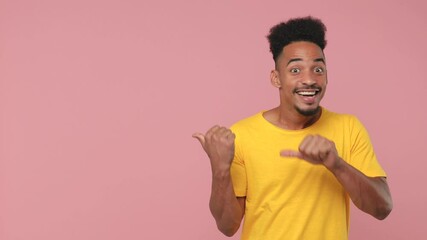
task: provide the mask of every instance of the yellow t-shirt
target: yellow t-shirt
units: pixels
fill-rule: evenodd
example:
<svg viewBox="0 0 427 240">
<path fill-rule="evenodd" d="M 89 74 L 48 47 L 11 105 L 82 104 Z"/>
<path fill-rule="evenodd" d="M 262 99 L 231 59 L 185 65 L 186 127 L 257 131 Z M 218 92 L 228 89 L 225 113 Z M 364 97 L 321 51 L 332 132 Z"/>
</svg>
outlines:
<svg viewBox="0 0 427 240">
<path fill-rule="evenodd" d="M 242 236 L 241 240 L 335 240 L 348 239 L 349 215 L 349 198 L 344 190 L 333 174 L 322 165 L 314 165 L 297 158 L 288 158 L 280 157 L 280 151 L 284 149 L 297 150 L 303 138 L 309 134 L 319 134 L 334 142 L 340 157 L 368 176 L 386 176 L 384 171 L 378 163 L 367 132 L 358 119 L 351 115 L 332 113 L 323 108 L 321 117 L 316 123 L 309 127 L 301 130 L 286 130 L 278 127 L 265 120 L 262 112 L 238 122 L 230 128 L 236 135 L 235 146 L 235 156 L 231 170 L 233 184 L 236 196 L 246 196 L 246 205 Z"/>
</svg>

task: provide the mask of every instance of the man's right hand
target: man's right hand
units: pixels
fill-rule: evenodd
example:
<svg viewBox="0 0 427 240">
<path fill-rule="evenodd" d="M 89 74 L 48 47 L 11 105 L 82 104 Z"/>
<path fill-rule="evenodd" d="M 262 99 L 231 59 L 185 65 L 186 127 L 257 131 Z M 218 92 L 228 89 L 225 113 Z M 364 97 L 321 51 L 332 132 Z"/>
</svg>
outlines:
<svg viewBox="0 0 427 240">
<path fill-rule="evenodd" d="M 245 197 L 237 197 L 235 195 L 231 178 L 230 168 L 234 157 L 235 147 L 235 135 L 231 130 L 224 127 L 214 126 L 205 133 L 207 134 L 197 133 L 193 134 L 194 138 L 198 139 L 210 159 L 212 170 L 212 183 L 211 196 L 209 204 L 211 212 L 216 222 L 218 229 L 227 236 L 231 236 L 235 234 L 239 228 L 245 211 Z"/>
<path fill-rule="evenodd" d="M 227 171 L 230 169 L 232 161 L 234 157 L 234 152 L 235 144 L 234 146 L 235 134 L 231 130 L 226 128 L 216 125 L 207 131 L 205 135 L 201 133 L 196 133 L 192 135 L 194 138 L 198 139 L 200 143 L 210 159 L 211 163 L 212 171 Z"/>
</svg>

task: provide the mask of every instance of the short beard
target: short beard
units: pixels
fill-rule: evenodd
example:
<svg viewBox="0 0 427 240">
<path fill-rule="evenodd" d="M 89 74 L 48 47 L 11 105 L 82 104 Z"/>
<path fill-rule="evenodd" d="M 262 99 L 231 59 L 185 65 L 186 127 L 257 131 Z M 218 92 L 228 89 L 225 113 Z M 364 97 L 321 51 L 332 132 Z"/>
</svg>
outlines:
<svg viewBox="0 0 427 240">
<path fill-rule="evenodd" d="M 319 105 L 318 107 L 314 109 L 305 110 L 299 109 L 301 108 L 295 107 L 295 108 L 298 112 L 299 113 L 304 116 L 309 117 L 316 115 L 320 110 L 321 109 Z"/>
</svg>

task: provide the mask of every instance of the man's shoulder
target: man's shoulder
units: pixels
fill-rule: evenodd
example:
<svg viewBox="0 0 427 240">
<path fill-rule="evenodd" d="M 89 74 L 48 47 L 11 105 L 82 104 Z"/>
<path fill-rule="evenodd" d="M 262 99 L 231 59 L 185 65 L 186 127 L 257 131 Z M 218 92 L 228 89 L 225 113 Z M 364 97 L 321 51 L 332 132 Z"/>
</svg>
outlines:
<svg viewBox="0 0 427 240">
<path fill-rule="evenodd" d="M 232 130 L 239 130 L 247 128 L 252 128 L 260 125 L 261 123 L 262 125 L 262 117 L 263 111 L 261 111 L 248 117 L 242 119 L 233 124 L 231 127 Z"/>
<path fill-rule="evenodd" d="M 322 111 L 323 118 L 328 121 L 334 121 L 332 120 L 343 121 L 354 121 L 358 119 L 355 115 L 347 113 L 340 113 L 331 111 L 327 109 L 323 108 Z"/>
<path fill-rule="evenodd" d="M 326 109 L 323 109 L 322 117 L 324 123 L 335 125 L 344 125 L 351 128 L 364 126 L 356 115 L 347 113 L 341 113 L 330 111 Z"/>
</svg>

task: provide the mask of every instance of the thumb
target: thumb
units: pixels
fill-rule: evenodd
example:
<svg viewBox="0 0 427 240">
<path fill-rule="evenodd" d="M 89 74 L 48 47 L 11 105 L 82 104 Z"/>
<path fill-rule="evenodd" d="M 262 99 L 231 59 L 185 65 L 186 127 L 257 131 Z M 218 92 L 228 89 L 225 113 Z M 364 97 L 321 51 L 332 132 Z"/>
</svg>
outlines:
<svg viewBox="0 0 427 240">
<path fill-rule="evenodd" d="M 199 141 L 203 148 L 205 144 L 205 136 L 201 133 L 195 133 L 191 136 L 194 138 L 195 138 Z"/>
<path fill-rule="evenodd" d="M 298 151 L 290 150 L 283 150 L 280 152 L 280 156 L 285 157 L 290 157 L 303 158 L 302 154 Z"/>
</svg>

